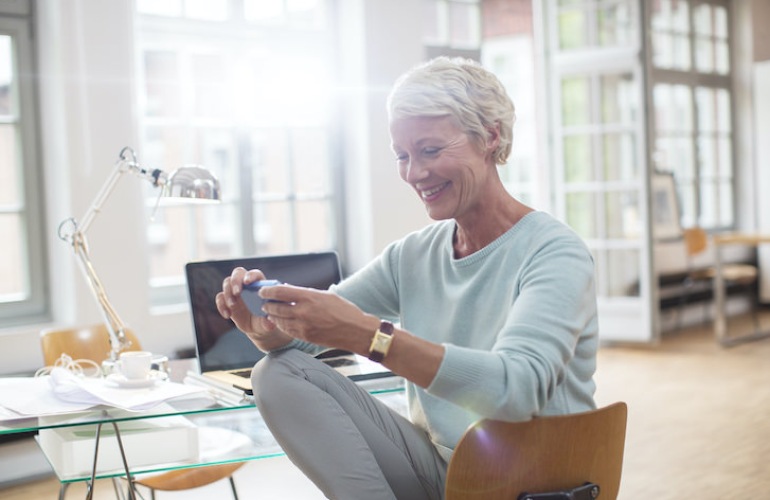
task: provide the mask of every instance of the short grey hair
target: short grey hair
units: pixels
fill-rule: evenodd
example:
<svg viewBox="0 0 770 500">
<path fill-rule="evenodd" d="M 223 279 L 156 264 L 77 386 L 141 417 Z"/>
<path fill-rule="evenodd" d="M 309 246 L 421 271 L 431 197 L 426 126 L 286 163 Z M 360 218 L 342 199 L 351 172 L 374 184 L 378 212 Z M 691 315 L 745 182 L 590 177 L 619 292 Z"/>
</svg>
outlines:
<svg viewBox="0 0 770 500">
<path fill-rule="evenodd" d="M 455 118 L 461 128 L 479 144 L 485 144 L 488 137 L 488 127 L 499 125 L 500 143 L 492 155 L 497 165 L 505 164 L 511 151 L 515 118 L 515 107 L 499 79 L 475 61 L 462 58 L 450 58 L 441 56 L 419 65 L 402 75 L 396 82 L 388 97 L 387 108 L 390 121 L 412 117 L 435 117 L 450 116 Z"/>
</svg>

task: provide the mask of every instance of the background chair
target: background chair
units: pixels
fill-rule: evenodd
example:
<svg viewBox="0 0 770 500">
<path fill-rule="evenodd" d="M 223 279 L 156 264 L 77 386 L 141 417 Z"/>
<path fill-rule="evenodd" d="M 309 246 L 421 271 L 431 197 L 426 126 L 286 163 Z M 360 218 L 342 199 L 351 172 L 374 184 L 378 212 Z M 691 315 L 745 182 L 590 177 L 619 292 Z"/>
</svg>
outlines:
<svg viewBox="0 0 770 500">
<path fill-rule="evenodd" d="M 577 414 L 536 418 L 525 422 L 507 422 L 483 419 L 469 428 L 458 443 L 448 467 L 445 500 L 488 500 L 517 499 L 521 493 L 557 492 L 571 490 L 588 482 L 598 485 L 600 489 L 599 499 L 614 500 L 618 494 L 622 469 L 627 417 L 627 405 L 621 401 L 601 409 Z"/>
<path fill-rule="evenodd" d="M 716 268 L 712 265 L 704 267 L 695 267 L 692 262 L 695 257 L 703 253 L 709 247 L 709 238 L 707 232 L 699 226 L 683 229 L 683 236 L 687 258 L 688 269 L 683 283 L 684 291 L 681 298 L 679 318 L 681 327 L 682 307 L 692 300 L 699 290 L 707 289 L 712 297 L 713 281 L 716 275 Z M 744 290 L 751 296 L 753 319 L 758 328 L 757 299 L 756 287 L 758 283 L 758 270 L 756 266 L 748 264 L 730 263 L 722 263 L 722 273 L 726 290 L 738 288 Z M 704 283 L 708 286 L 697 286 Z"/>
<path fill-rule="evenodd" d="M 90 360 L 100 364 L 109 356 L 110 350 L 109 336 L 105 324 L 98 324 L 78 328 L 48 329 L 41 332 L 41 343 L 43 355 L 46 366 L 51 366 L 65 353 L 74 360 L 83 359 Z M 172 471 L 159 474 L 133 477 L 135 483 L 143 485 L 151 490 L 151 497 L 155 499 L 155 490 L 168 491 L 185 490 L 207 485 L 225 478 L 229 480 L 234 498 L 239 499 L 232 475 L 245 462 L 238 462 Z M 127 329 L 124 334 L 131 343 L 127 350 L 132 351 L 141 350 L 141 344 L 133 331 Z M 62 483 L 59 498 L 63 498 L 68 483 Z"/>
</svg>

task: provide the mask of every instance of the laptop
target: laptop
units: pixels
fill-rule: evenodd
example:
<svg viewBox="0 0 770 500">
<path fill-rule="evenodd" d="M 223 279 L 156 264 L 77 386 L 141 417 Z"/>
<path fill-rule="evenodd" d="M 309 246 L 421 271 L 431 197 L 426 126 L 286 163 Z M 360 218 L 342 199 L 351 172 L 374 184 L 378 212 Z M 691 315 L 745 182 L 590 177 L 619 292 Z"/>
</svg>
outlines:
<svg viewBox="0 0 770 500">
<path fill-rule="evenodd" d="M 190 306 L 194 330 L 196 352 L 202 377 L 222 386 L 233 387 L 251 393 L 250 369 L 265 355 L 230 321 L 221 317 L 215 306 L 215 296 L 221 289 L 223 280 L 237 267 L 248 269 L 260 269 L 268 279 L 275 279 L 285 283 L 324 290 L 341 280 L 339 259 L 335 252 L 319 252 L 242 258 L 187 263 L 185 267 Z M 361 381 L 390 377 L 394 375 L 381 365 L 365 358 L 345 351 L 331 350 L 317 356 L 335 369 L 355 381 Z"/>
</svg>

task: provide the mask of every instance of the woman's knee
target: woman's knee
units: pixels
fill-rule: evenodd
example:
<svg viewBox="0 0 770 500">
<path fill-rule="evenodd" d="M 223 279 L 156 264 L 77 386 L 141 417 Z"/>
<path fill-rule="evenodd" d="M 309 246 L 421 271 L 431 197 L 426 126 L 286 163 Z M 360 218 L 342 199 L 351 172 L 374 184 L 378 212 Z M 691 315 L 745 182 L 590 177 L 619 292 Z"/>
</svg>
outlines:
<svg viewBox="0 0 770 500">
<path fill-rule="evenodd" d="M 279 398 L 286 397 L 285 386 L 290 379 L 303 376 L 301 370 L 298 365 L 302 364 L 301 356 L 308 356 L 304 353 L 293 350 L 288 350 L 265 356 L 255 364 L 251 374 L 251 379 L 255 402 L 258 407 L 275 397 Z"/>
</svg>

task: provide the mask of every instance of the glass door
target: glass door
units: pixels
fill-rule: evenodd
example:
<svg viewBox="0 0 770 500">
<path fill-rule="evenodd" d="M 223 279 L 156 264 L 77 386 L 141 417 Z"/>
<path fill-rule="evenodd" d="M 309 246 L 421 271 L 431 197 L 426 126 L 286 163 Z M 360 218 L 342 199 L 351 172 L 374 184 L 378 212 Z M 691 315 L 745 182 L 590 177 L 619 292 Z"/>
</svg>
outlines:
<svg viewBox="0 0 770 500">
<path fill-rule="evenodd" d="M 587 243 L 595 259 L 599 312 L 601 340 L 647 342 L 656 339 L 657 290 L 652 285 L 648 161 L 646 155 L 643 70 L 641 53 L 640 10 L 636 0 L 549 0 L 544 11 L 547 30 L 546 43 L 551 129 L 550 146 L 555 214 L 573 228 Z"/>
</svg>

